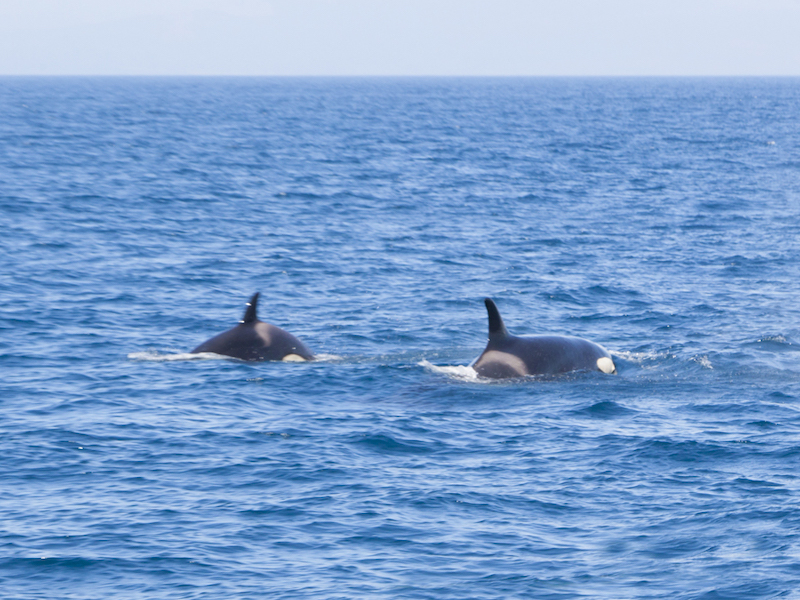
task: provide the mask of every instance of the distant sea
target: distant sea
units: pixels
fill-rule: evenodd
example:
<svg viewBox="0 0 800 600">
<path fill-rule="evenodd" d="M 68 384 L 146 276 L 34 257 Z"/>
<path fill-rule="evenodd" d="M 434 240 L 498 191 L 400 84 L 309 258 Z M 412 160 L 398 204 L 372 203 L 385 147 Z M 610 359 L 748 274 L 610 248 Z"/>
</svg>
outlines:
<svg viewBox="0 0 800 600">
<path fill-rule="evenodd" d="M 0 591 L 2 599 L 317 599 L 800 599 L 800 79 L 28 78 L 0 78 Z M 487 343 L 486 297 L 494 298 L 512 334 L 556 333 L 587 337 L 611 350 L 619 374 L 586 373 L 491 382 L 476 378 L 469 365 Z M 260 317 L 300 337 L 322 360 L 301 364 L 198 360 L 186 352 L 237 322 L 253 292 L 261 291 Z"/>
</svg>

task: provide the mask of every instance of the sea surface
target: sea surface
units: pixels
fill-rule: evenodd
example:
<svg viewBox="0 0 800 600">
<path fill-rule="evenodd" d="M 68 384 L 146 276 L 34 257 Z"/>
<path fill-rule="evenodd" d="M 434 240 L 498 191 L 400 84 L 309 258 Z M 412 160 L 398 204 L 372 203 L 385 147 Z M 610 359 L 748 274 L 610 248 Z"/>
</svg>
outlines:
<svg viewBox="0 0 800 600">
<path fill-rule="evenodd" d="M 3 600 L 72 599 L 745 599 L 800 598 L 800 79 L 542 79 L 0 78 L 0 596 Z M 556 333 L 590 338 L 611 350 L 619 372 L 483 381 L 468 367 L 487 343 L 486 296 L 495 300 L 512 334 Z M 262 292 L 258 315 L 300 337 L 321 359 L 307 363 L 251 363 L 186 354 L 201 342 L 236 324 L 255 291 Z"/>
</svg>

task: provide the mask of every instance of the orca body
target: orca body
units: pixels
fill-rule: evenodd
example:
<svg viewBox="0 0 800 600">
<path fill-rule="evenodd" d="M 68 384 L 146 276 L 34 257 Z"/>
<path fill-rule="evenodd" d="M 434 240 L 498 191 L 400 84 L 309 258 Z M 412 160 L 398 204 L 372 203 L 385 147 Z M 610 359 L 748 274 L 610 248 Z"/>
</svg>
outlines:
<svg viewBox="0 0 800 600">
<path fill-rule="evenodd" d="M 299 339 L 277 326 L 261 321 L 257 317 L 258 292 L 256 292 L 249 301 L 242 320 L 238 325 L 206 341 L 194 349 L 190 353 L 213 353 L 249 361 L 304 361 L 314 359 L 313 354 Z"/>
<path fill-rule="evenodd" d="M 511 335 L 506 328 L 495 303 L 487 297 L 485 301 L 489 319 L 489 339 L 485 350 L 471 365 L 479 376 L 496 379 L 518 377 L 529 375 L 547 375 L 586 370 L 597 370 L 606 373 L 615 373 L 616 369 L 608 351 L 600 345 L 585 339 L 575 337 L 542 335 L 538 336 L 520 337 Z"/>
</svg>

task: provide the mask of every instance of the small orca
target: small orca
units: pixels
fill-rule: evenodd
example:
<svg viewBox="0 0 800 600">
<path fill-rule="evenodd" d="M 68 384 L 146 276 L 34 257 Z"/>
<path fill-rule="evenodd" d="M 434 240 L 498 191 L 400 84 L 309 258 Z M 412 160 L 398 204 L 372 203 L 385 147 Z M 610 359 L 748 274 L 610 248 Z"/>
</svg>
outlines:
<svg viewBox="0 0 800 600">
<path fill-rule="evenodd" d="M 597 370 L 610 374 L 616 372 L 616 368 L 607 350 L 601 346 L 585 339 L 575 337 L 542 335 L 525 337 L 512 336 L 506 328 L 495 303 L 487 297 L 485 303 L 488 312 L 489 324 L 489 339 L 485 350 L 471 365 L 479 376 L 496 379 L 517 377 L 529 375 L 555 374 L 583 370 Z"/>
<path fill-rule="evenodd" d="M 279 327 L 259 320 L 257 314 L 258 292 L 256 292 L 249 301 L 243 317 L 238 325 L 206 341 L 194 349 L 190 353 L 213 353 L 232 357 L 248 361 L 298 361 L 313 360 L 313 354 L 299 339 Z"/>
</svg>

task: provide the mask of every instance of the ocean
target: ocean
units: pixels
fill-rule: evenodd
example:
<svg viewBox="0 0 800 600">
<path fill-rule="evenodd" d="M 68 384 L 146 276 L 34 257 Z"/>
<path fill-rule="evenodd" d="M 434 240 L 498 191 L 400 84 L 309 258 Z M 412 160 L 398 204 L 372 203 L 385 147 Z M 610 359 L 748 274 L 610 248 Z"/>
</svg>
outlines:
<svg viewBox="0 0 800 600">
<path fill-rule="evenodd" d="M 627 599 L 800 599 L 800 93 L 797 78 L 5 78 L 0 78 L 0 585 L 3 599 Z M 477 378 L 469 366 L 487 344 L 486 296 L 495 300 L 512 334 L 572 334 L 598 342 L 611 351 L 618 370 L 494 381 Z M 261 292 L 259 316 L 301 338 L 320 359 L 309 363 L 248 363 L 186 354 L 196 345 L 237 323 L 255 291 Z"/>
</svg>

